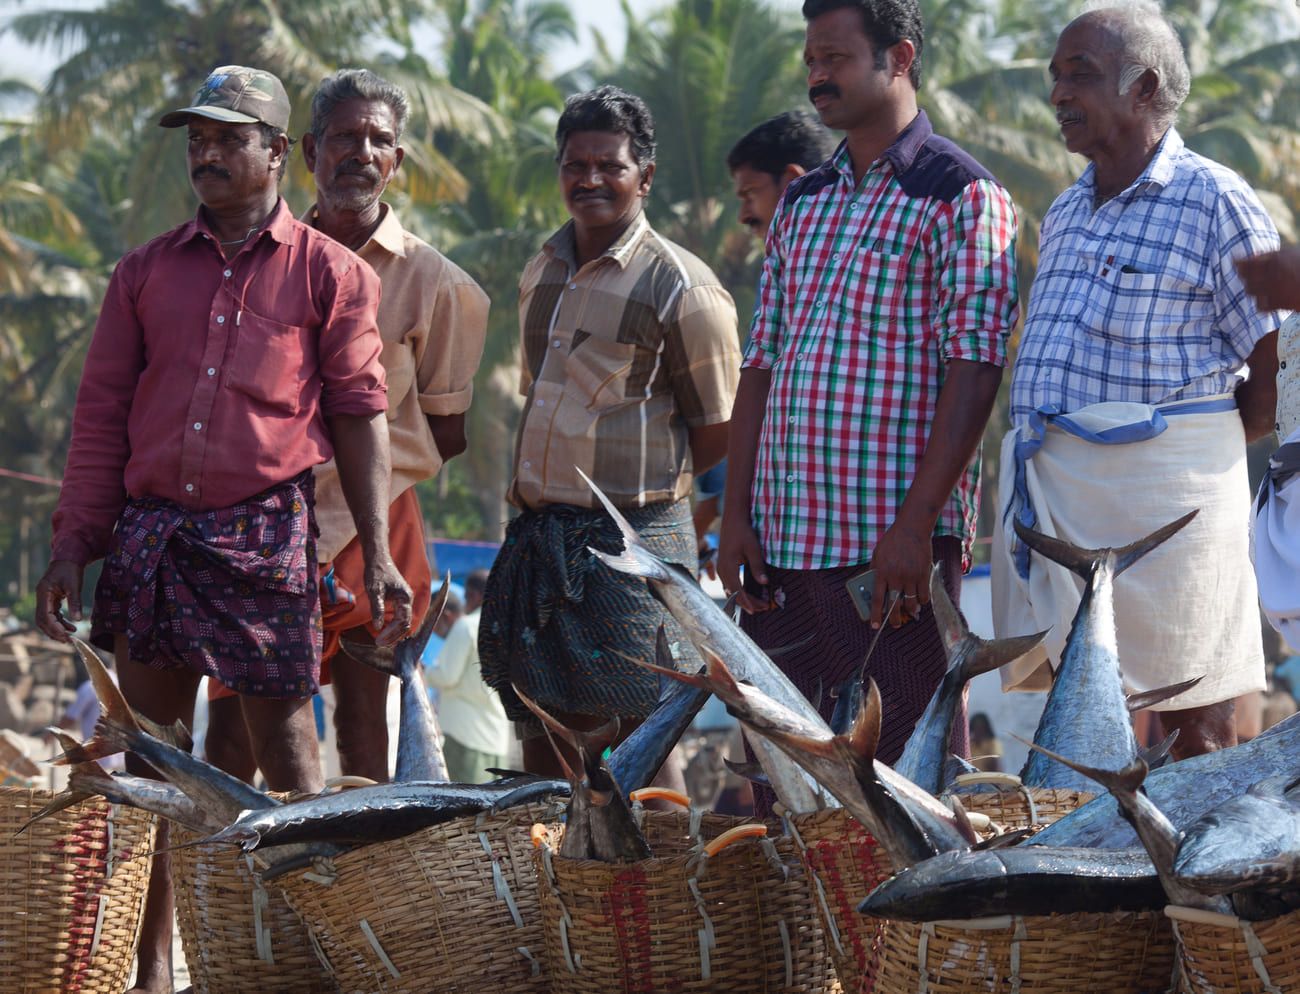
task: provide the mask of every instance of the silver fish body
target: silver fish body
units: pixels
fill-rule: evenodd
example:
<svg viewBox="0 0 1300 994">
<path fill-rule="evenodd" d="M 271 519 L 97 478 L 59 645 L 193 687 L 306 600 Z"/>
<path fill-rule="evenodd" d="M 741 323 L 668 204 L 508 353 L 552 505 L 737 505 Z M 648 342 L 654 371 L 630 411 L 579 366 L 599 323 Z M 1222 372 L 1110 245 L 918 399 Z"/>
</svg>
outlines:
<svg viewBox="0 0 1300 994">
<path fill-rule="evenodd" d="M 423 680 L 422 655 L 445 605 L 449 588 L 449 579 L 435 592 L 420 628 L 393 648 L 342 641 L 342 648 L 350 656 L 365 664 L 399 679 L 401 686 L 401 700 L 397 756 L 393 779 L 397 782 L 446 782 L 449 776 L 441 744 L 440 729 Z"/>
<path fill-rule="evenodd" d="M 1022 846 L 1004 849 L 946 852 L 902 870 L 873 890 L 858 909 L 879 918 L 914 921 L 979 918 L 988 916 L 1145 910 L 1162 907 L 1166 901 L 1159 879 L 1146 853 L 1140 850 L 1059 849 Z"/>
<path fill-rule="evenodd" d="M 1256 784 L 1245 794 L 1229 800 L 1209 811 L 1188 828 L 1179 847 L 1174 867 L 1178 877 L 1189 885 L 1217 894 L 1232 894 L 1249 889 L 1287 887 L 1300 892 L 1300 786 L 1290 777 L 1279 777 Z"/>
<path fill-rule="evenodd" d="M 1145 781 L 1146 794 L 1178 830 L 1185 830 L 1211 809 L 1247 792 L 1255 783 L 1273 777 L 1295 776 L 1300 767 L 1300 714 L 1295 714 L 1247 743 L 1172 763 L 1150 772 Z M 1101 796 L 1078 808 L 1035 836 L 1028 845 L 1073 846 L 1108 849 L 1126 848 L 1137 844 L 1136 834 L 1121 814 L 1113 797 Z"/>
<path fill-rule="evenodd" d="M 894 770 L 931 794 L 940 795 L 947 783 L 945 777 L 953 722 L 967 684 L 976 676 L 993 670 L 1020 657 L 1040 643 L 1047 633 L 1001 640 L 986 641 L 973 634 L 963 617 L 947 595 L 940 572 L 936 567 L 931 576 L 931 602 L 937 624 L 949 658 L 949 667 L 909 738 L 902 755 L 894 765 Z"/>
<path fill-rule="evenodd" d="M 1093 768 L 1123 769 L 1138 752 L 1123 684 L 1114 618 L 1114 578 L 1191 521 L 1195 511 L 1124 548 L 1086 550 L 1016 525 L 1017 535 L 1036 552 L 1081 575 L 1087 581 L 1033 742 L 1057 754 L 1067 754 Z M 1092 788 L 1090 779 L 1039 752 L 1032 752 L 1020 776 L 1027 786 L 1086 791 Z"/>
</svg>

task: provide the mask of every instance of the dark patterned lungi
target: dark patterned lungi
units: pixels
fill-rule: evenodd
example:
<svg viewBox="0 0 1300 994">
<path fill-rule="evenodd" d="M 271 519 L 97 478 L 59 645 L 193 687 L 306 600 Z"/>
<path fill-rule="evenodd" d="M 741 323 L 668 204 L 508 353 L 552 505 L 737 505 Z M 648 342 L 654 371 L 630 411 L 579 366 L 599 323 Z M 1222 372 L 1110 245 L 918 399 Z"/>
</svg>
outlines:
<svg viewBox="0 0 1300 994">
<path fill-rule="evenodd" d="M 653 662 L 658 627 L 664 623 L 670 643 L 677 642 L 681 667 L 699 669 L 700 658 L 671 617 L 651 595 L 645 580 L 615 571 L 587 552 L 589 546 L 617 555 L 623 545 L 618 529 L 606 511 L 552 504 L 539 511 L 525 510 L 511 523 L 487 581 L 480 623 L 479 648 L 483 680 L 499 692 L 509 718 L 531 728 L 535 720 L 510 687 L 512 683 L 548 711 L 604 717 L 647 717 L 657 704 L 659 677 L 618 654 Z M 664 560 L 693 569 L 698 556 L 688 500 L 655 504 L 622 512 L 648 548 Z"/>
<path fill-rule="evenodd" d="M 860 618 L 844 584 L 868 567 L 864 565 L 820 570 L 789 570 L 766 566 L 770 590 L 782 606 L 767 612 L 742 616 L 741 628 L 766 651 L 794 645 L 799 647 L 776 656 L 775 662 L 810 701 L 821 691 L 820 713 L 829 722 L 836 702 L 831 692 L 860 669 L 876 632 Z M 882 697 L 882 727 L 876 758 L 889 765 L 899 759 L 910 735 L 947 669 L 947 657 L 931 607 L 925 606 L 920 617 L 896 629 L 885 628 L 869 659 L 865 674 L 876 681 Z M 959 603 L 962 562 L 961 541 L 945 536 L 933 541 L 934 559 L 940 566 L 945 586 L 955 605 Z M 964 701 L 955 718 L 951 746 L 956 755 L 969 756 L 969 738 Z M 755 815 L 765 818 L 775 797 L 769 788 L 754 785 Z"/>
<path fill-rule="evenodd" d="M 316 530 L 312 508 L 313 480 L 310 470 L 232 507 L 193 513 L 169 501 L 154 498 L 130 499 L 119 522 L 95 594 L 91 633 L 94 644 L 111 650 L 115 634 L 126 634 L 131 660 L 159 669 L 186 667 L 213 678 L 240 694 L 274 698 L 301 698 L 314 694 L 318 686 L 321 644 L 320 604 L 316 576 Z"/>
</svg>

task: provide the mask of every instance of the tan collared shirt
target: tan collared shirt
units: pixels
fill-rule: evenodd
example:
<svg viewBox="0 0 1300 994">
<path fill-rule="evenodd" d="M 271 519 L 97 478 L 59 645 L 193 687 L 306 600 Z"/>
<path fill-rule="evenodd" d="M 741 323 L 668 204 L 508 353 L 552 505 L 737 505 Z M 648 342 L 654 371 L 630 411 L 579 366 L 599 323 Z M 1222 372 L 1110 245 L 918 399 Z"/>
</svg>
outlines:
<svg viewBox="0 0 1300 994">
<path fill-rule="evenodd" d="M 379 276 L 381 287 L 378 324 L 383 346 L 380 358 L 387 375 L 389 404 L 387 413 L 392 466 L 391 501 L 412 485 L 436 475 L 443 464 L 426 417 L 462 414 L 470 406 L 473 379 L 483 351 L 490 300 L 471 277 L 426 242 L 404 230 L 391 206 L 384 204 L 381 223 L 358 253 Z M 357 533 L 343 496 L 335 463 L 331 461 L 316 468 L 316 516 L 320 529 L 319 560 L 332 560 Z M 309 224 L 315 220 L 314 206 L 302 219 Z"/>
<path fill-rule="evenodd" d="M 522 364 L 521 391 L 527 398 L 521 420 L 510 500 L 519 507 L 535 507 L 555 502 L 591 508 L 597 501 L 574 467 L 581 467 L 618 506 L 632 507 L 688 496 L 693 479 L 688 429 L 728 422 L 738 382 L 740 356 L 734 300 L 700 259 L 655 233 L 642 214 L 606 253 L 578 269 L 571 222 L 552 236 L 525 269 L 520 286 Z"/>
</svg>

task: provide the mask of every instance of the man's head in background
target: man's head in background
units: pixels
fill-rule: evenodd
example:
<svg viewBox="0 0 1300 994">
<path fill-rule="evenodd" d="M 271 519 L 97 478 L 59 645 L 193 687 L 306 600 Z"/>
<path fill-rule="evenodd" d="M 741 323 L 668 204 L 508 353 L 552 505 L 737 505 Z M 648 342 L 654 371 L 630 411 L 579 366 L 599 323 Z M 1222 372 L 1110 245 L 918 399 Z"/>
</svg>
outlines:
<svg viewBox="0 0 1300 994">
<path fill-rule="evenodd" d="M 728 154 L 727 164 L 733 178 L 736 195 L 740 202 L 739 220 L 761 240 L 765 235 L 788 183 L 828 159 L 836 147 L 837 139 L 811 112 L 793 111 L 778 115 L 759 124 L 740 139 Z"/>
<path fill-rule="evenodd" d="M 489 570 L 480 568 L 472 571 L 467 575 L 465 582 L 465 613 L 471 613 L 477 610 L 482 605 Z"/>
<path fill-rule="evenodd" d="M 455 622 L 465 613 L 465 602 L 454 587 L 448 593 L 443 610 L 434 626 L 434 633 L 445 640 Z"/>
</svg>

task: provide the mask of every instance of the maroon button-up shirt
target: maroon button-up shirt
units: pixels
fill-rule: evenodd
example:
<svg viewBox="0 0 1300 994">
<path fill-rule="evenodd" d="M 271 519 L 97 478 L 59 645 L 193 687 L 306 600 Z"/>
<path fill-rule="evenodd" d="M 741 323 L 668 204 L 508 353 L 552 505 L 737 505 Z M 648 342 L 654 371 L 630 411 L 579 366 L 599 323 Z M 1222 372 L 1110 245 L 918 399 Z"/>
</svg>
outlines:
<svg viewBox="0 0 1300 994">
<path fill-rule="evenodd" d="M 74 415 L 72 437 L 58 508 L 53 519 L 53 557 L 84 564 L 104 555 L 128 495 L 162 497 L 196 512 L 230 506 L 330 458 L 333 452 L 324 418 L 336 415 L 370 415 L 386 410 L 385 376 L 379 358 L 382 345 L 376 322 L 381 284 L 370 267 L 351 251 L 295 219 L 282 199 L 268 223 L 228 259 L 200 214 L 123 257 L 111 279 L 86 360 Z"/>
</svg>

